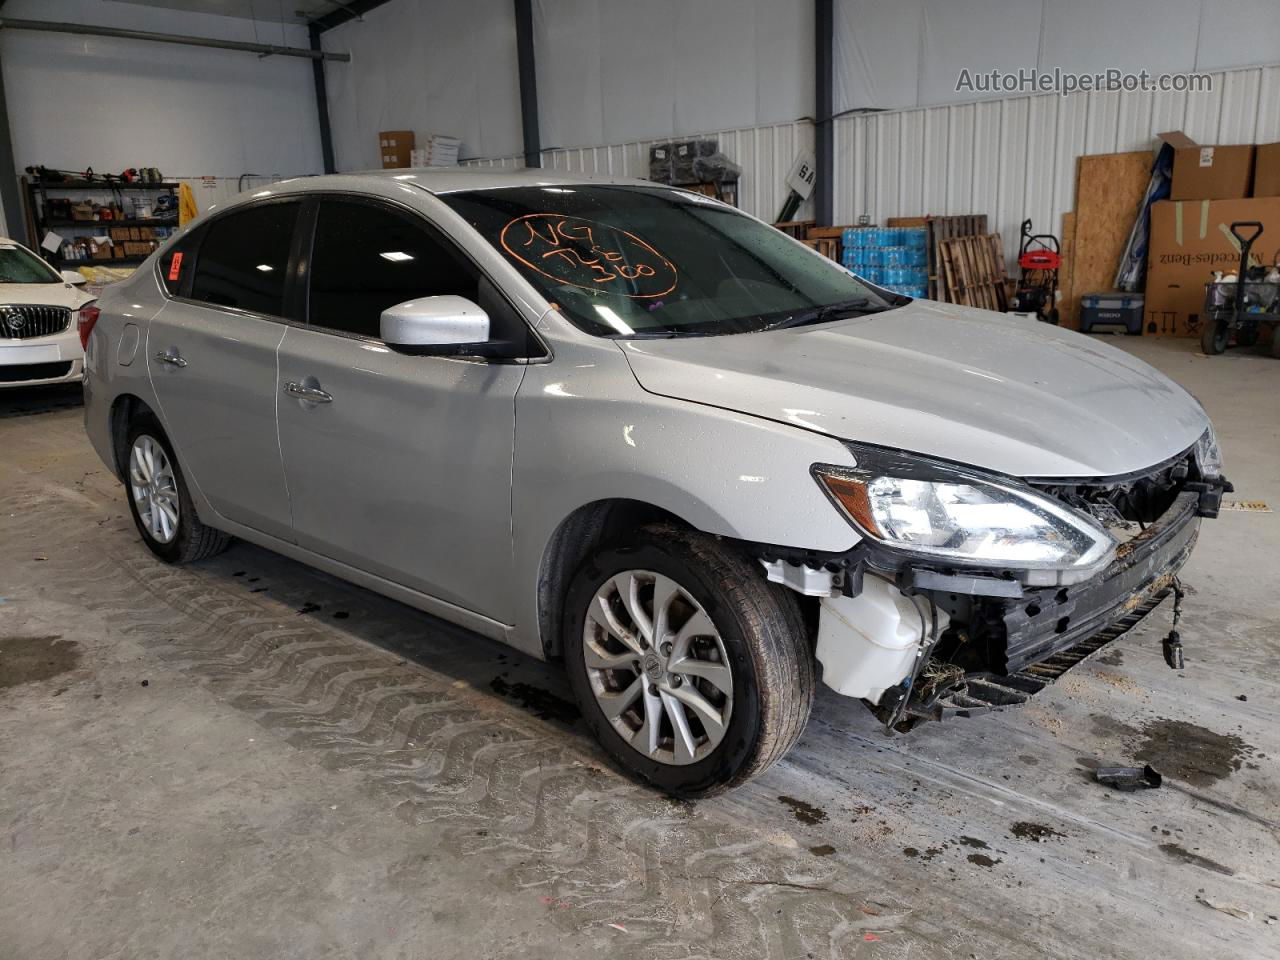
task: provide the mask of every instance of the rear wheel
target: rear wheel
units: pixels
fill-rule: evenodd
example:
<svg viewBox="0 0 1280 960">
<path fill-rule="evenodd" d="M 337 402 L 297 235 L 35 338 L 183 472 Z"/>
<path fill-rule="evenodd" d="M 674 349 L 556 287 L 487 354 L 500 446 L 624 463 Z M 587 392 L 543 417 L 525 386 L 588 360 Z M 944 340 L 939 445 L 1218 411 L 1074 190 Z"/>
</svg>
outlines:
<svg viewBox="0 0 1280 960">
<path fill-rule="evenodd" d="M 1271 352 L 1273 357 L 1280 358 L 1280 322 L 1274 327 L 1271 342 Z"/>
<path fill-rule="evenodd" d="M 1219 321 L 1210 323 L 1203 331 L 1201 337 L 1201 346 L 1204 353 L 1210 355 L 1215 355 L 1223 353 L 1227 347 L 1229 335 L 1229 328 L 1226 323 Z"/>
<path fill-rule="evenodd" d="M 229 536 L 200 522 L 175 455 L 159 423 L 152 416 L 138 417 L 131 423 L 127 438 L 128 459 L 126 465 L 125 488 L 132 516 L 143 541 L 156 556 L 168 563 L 181 564 L 206 558 L 224 550 L 231 540 Z"/>
<path fill-rule="evenodd" d="M 1243 325 L 1236 330 L 1236 341 L 1237 345 L 1243 348 L 1249 348 L 1254 346 L 1259 341 L 1260 333 L 1257 323 L 1256 322 Z"/>
<path fill-rule="evenodd" d="M 758 567 L 747 557 L 702 534 L 666 525 L 642 530 L 633 544 L 602 550 L 587 561 L 574 578 L 567 597 L 564 645 L 567 670 L 586 722 L 611 756 L 639 777 L 679 797 L 705 796 L 734 786 L 765 770 L 790 749 L 805 728 L 814 694 L 814 668 L 799 607 L 792 593 L 767 582 Z"/>
</svg>

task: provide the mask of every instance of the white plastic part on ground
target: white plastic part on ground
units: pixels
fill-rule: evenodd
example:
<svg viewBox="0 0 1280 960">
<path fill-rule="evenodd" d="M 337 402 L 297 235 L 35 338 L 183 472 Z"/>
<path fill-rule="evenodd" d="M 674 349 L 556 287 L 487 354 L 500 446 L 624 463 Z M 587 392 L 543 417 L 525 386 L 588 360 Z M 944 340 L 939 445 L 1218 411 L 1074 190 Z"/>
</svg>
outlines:
<svg viewBox="0 0 1280 960">
<path fill-rule="evenodd" d="M 908 598 L 887 581 L 869 575 L 864 578 L 862 592 L 855 598 L 840 596 L 822 598 L 816 656 L 823 667 L 823 681 L 840 694 L 879 702 L 885 690 L 900 683 L 912 669 L 918 647 L 925 634 L 933 631 L 929 601 L 921 597 Z M 945 631 L 950 619 L 946 611 L 938 610 L 938 633 Z"/>
</svg>

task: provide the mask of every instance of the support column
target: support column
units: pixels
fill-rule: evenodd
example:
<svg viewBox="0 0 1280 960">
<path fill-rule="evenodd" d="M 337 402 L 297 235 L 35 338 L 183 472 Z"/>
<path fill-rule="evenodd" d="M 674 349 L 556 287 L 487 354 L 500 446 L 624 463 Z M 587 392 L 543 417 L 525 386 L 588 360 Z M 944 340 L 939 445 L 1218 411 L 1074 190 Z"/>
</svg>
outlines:
<svg viewBox="0 0 1280 960">
<path fill-rule="evenodd" d="M 518 71 L 525 163 L 526 167 L 536 168 L 541 166 L 541 153 L 539 119 L 536 84 L 535 54 L 533 35 L 532 6 L 531 0 L 514 0 L 514 7 L 517 42 Z"/>
<path fill-rule="evenodd" d="M 834 0 L 815 0 L 815 147 L 816 175 L 814 192 L 816 221 L 819 226 L 831 226 L 833 219 L 834 175 L 835 171 L 833 126 L 834 70 Z"/>
<path fill-rule="evenodd" d="M 327 96 L 326 73 L 323 58 L 317 58 L 312 61 L 318 119 L 322 150 L 323 172 L 330 175 L 336 171 Z M 314 22 L 308 26 L 311 50 L 322 51 L 321 30 Z"/>
</svg>

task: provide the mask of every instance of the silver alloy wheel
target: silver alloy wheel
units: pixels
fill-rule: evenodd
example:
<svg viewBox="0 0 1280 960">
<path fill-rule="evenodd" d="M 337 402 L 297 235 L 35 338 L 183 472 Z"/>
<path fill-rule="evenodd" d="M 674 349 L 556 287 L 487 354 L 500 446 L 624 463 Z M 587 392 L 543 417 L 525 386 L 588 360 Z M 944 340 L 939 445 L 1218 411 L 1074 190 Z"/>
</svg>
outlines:
<svg viewBox="0 0 1280 960">
<path fill-rule="evenodd" d="M 177 535 L 180 509 L 174 471 L 161 444 L 146 434 L 137 437 L 130 452 L 129 475 L 130 490 L 139 516 L 150 537 L 160 544 L 170 543 Z"/>
<path fill-rule="evenodd" d="M 704 759 L 721 743 L 728 728 L 733 704 L 733 678 L 725 644 L 708 615 L 691 595 L 671 578 L 650 571 L 630 570 L 614 575 L 595 591 L 584 622 L 583 653 L 591 688 L 604 715 L 623 739 L 644 756 L 670 765 L 686 765 Z"/>
</svg>

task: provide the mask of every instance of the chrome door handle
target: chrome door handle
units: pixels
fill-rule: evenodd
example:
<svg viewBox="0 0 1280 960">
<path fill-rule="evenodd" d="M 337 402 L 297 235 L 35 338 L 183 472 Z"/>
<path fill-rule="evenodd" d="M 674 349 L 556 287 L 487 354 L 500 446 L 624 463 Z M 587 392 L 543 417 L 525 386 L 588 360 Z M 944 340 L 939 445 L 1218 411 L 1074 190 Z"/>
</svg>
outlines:
<svg viewBox="0 0 1280 960">
<path fill-rule="evenodd" d="M 312 387 L 293 381 L 284 383 L 284 390 L 288 395 L 307 402 L 316 403 L 330 403 L 333 399 L 332 395 L 317 387 Z"/>
<path fill-rule="evenodd" d="M 182 368 L 187 366 L 187 361 L 179 355 L 161 352 L 157 352 L 153 358 L 156 362 L 163 363 Z"/>
</svg>

